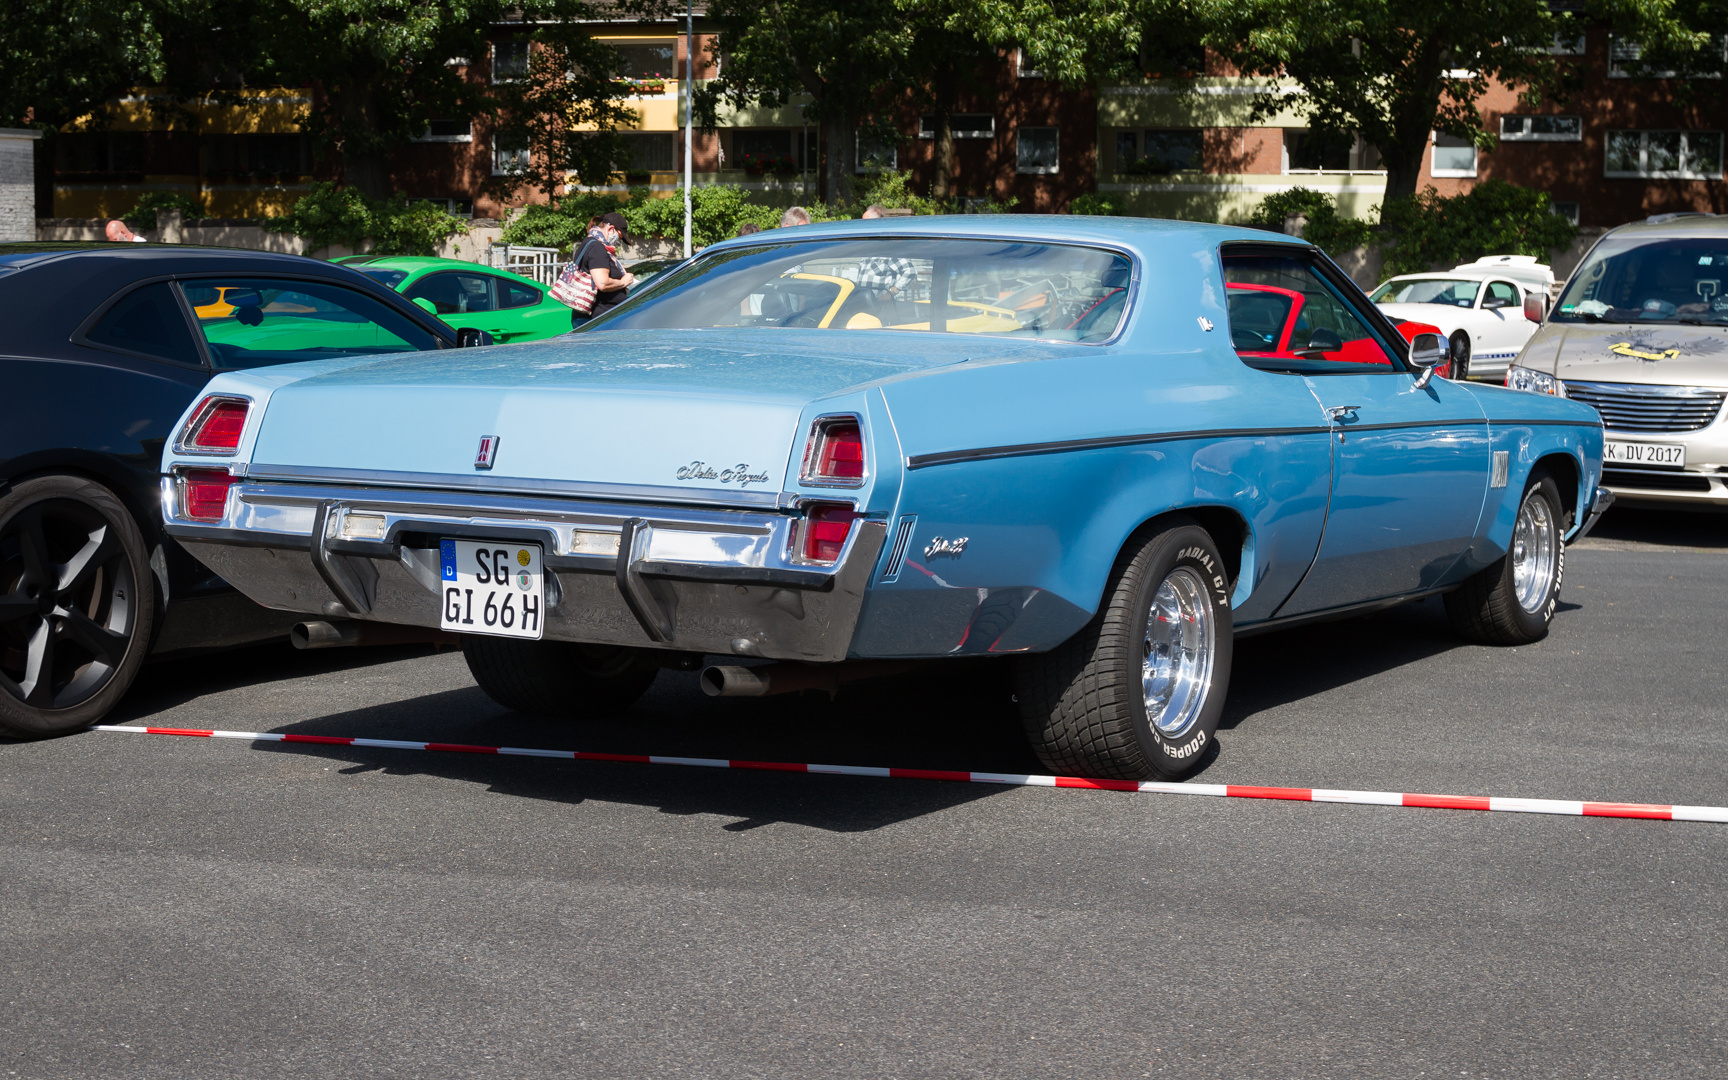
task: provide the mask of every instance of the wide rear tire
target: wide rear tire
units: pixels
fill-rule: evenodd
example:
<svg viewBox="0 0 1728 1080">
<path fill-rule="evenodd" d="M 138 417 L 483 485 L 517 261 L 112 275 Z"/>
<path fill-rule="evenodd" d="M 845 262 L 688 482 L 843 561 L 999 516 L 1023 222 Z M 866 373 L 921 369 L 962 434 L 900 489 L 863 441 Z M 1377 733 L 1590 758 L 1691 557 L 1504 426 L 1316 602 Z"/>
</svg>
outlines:
<svg viewBox="0 0 1728 1080">
<path fill-rule="evenodd" d="M 156 619 L 155 583 L 144 538 L 129 511 L 107 487 L 80 476 L 48 475 L 20 481 L 0 496 L 0 734 L 31 738 L 79 732 L 102 718 L 128 690 L 146 657 Z"/>
<path fill-rule="evenodd" d="M 1052 652 L 1028 657 L 1019 664 L 1017 697 L 1030 745 L 1045 766 L 1057 774 L 1124 780 L 1175 779 L 1193 770 L 1213 740 L 1227 695 L 1233 647 L 1228 574 L 1208 532 L 1181 517 L 1129 542 L 1113 567 L 1099 614 L 1081 632 Z"/>
<path fill-rule="evenodd" d="M 550 641 L 529 641 L 466 635 L 463 640 L 464 658 L 477 683 L 495 702 L 520 712 L 576 719 L 595 719 L 625 711 L 651 686 L 660 667 L 643 659 L 641 650 Z"/>
<path fill-rule="evenodd" d="M 1546 637 L 1556 610 L 1564 574 L 1566 518 L 1558 488 L 1551 476 L 1535 471 L 1528 482 L 1520 505 L 1509 550 L 1502 559 L 1467 579 L 1461 587 L 1445 596 L 1445 607 L 1455 630 L 1466 639 L 1486 644 L 1517 645 L 1532 643 Z"/>
</svg>

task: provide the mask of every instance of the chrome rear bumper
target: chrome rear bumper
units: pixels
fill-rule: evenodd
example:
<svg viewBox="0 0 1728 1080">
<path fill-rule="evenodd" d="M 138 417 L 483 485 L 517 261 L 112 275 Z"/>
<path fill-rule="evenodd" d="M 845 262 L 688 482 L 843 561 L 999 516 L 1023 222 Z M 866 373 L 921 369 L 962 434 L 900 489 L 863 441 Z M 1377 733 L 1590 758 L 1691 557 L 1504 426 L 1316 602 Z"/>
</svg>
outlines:
<svg viewBox="0 0 1728 1080">
<path fill-rule="evenodd" d="M 885 541 L 883 521 L 858 519 L 836 565 L 811 565 L 794 559 L 797 511 L 715 509 L 614 503 L 585 499 L 354 487 L 312 483 L 240 481 L 232 487 L 222 521 L 196 523 L 183 516 L 172 476 L 163 479 L 164 528 L 197 559 L 266 608 L 437 628 L 442 594 L 438 541 L 443 538 L 516 540 L 542 544 L 546 574 L 546 639 L 703 653 L 817 661 L 846 659 L 869 578 Z"/>
</svg>

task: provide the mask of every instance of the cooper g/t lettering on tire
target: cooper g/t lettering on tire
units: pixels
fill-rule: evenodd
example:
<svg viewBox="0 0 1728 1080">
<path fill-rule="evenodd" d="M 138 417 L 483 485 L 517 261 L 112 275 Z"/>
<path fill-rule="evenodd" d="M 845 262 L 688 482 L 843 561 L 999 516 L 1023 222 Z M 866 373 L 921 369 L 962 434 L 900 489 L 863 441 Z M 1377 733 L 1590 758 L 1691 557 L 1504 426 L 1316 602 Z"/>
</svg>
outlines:
<svg viewBox="0 0 1728 1080">
<path fill-rule="evenodd" d="M 1100 611 L 1086 628 L 1054 652 L 1024 658 L 1018 670 L 1018 693 L 1023 723 L 1040 761 L 1055 772 L 1116 779 L 1176 778 L 1193 769 L 1214 737 L 1228 688 L 1232 650 L 1232 628 L 1228 583 L 1222 561 L 1208 533 L 1186 518 L 1168 519 L 1157 532 L 1132 539 L 1114 565 Z"/>
</svg>

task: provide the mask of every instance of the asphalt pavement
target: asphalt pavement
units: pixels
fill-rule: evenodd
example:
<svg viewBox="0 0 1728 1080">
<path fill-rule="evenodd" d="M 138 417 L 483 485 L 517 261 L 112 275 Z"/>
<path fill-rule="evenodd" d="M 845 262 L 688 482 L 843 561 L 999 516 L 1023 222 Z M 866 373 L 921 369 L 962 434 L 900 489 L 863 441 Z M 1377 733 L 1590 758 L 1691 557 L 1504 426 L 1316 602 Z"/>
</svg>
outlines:
<svg viewBox="0 0 1728 1080">
<path fill-rule="evenodd" d="M 90 733 L 0 747 L 0 1069 L 5 1077 L 1720 1077 L 1728 1073 L 1728 826 L 1130 794 Z M 1437 601 L 1240 643 L 1229 711 L 1199 781 L 1565 799 L 1728 805 L 1728 517 L 1614 510 L 1594 537 L 1571 549 L 1554 633 L 1538 645 L 1500 650 L 1457 643 Z M 506 712 L 476 689 L 458 653 L 409 648 L 292 653 L 284 645 L 152 666 L 112 722 L 713 757 L 1003 771 L 1041 771 L 1020 742 L 1003 667 L 984 661 L 770 700 L 709 700 L 688 674 L 666 672 L 632 714 L 606 723 L 553 722 Z"/>
</svg>

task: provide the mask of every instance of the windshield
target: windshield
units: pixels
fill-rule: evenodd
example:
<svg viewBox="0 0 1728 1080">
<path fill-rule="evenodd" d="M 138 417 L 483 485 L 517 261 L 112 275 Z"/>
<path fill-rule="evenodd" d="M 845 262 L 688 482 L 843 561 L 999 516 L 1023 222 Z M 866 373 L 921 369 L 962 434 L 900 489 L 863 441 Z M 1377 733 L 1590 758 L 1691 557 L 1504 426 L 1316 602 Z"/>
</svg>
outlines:
<svg viewBox="0 0 1728 1080">
<path fill-rule="evenodd" d="M 1419 279 L 1397 279 L 1387 282 L 1374 291 L 1370 298 L 1378 304 L 1401 303 L 1417 303 L 1464 307 L 1472 307 L 1481 282 L 1472 280 L 1459 279 L 1423 278 Z"/>
<path fill-rule="evenodd" d="M 406 271 L 389 269 L 360 269 L 359 272 L 388 288 L 394 289 L 407 275 Z"/>
<path fill-rule="evenodd" d="M 1711 238 L 1640 240 L 1632 237 L 1601 241 L 1568 283 L 1550 319 L 1560 322 L 1611 322 L 1728 324 L 1728 297 L 1723 296 L 1723 281 L 1728 278 L 1728 236 Z"/>
<path fill-rule="evenodd" d="M 655 287 L 579 331 L 664 328 L 799 327 L 824 329 L 930 331 L 1088 342 L 1105 341 L 1114 334 L 1125 308 L 1132 267 L 1125 256 L 1104 250 L 1020 241 L 892 238 L 835 241 L 795 241 L 720 251 L 667 274 Z"/>
</svg>

